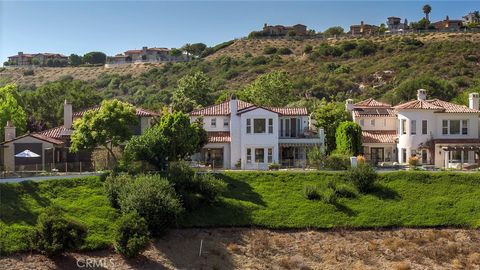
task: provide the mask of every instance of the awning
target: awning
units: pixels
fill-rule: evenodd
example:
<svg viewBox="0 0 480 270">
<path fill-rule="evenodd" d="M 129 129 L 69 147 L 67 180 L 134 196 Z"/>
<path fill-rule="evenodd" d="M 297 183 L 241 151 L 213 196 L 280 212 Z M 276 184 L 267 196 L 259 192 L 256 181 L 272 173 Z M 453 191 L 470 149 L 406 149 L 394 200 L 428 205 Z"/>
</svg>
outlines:
<svg viewBox="0 0 480 270">
<path fill-rule="evenodd" d="M 462 150 L 479 151 L 480 151 L 480 145 L 455 145 L 453 146 L 445 146 L 441 148 L 446 151 Z"/>
</svg>

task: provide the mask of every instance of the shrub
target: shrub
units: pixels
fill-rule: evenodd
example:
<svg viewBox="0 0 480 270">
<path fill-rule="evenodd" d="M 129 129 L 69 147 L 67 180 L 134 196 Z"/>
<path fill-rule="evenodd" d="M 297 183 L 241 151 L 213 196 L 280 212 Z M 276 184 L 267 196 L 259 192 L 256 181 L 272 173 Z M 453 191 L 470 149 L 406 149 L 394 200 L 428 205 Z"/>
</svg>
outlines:
<svg viewBox="0 0 480 270">
<path fill-rule="evenodd" d="M 304 53 L 306 54 L 310 54 L 312 52 L 313 48 L 311 45 L 306 45 L 304 49 Z"/>
<path fill-rule="evenodd" d="M 334 186 L 333 190 L 334 190 L 336 195 L 341 198 L 354 198 L 356 197 L 356 193 L 354 189 L 351 187 L 345 184 L 342 184 Z"/>
<path fill-rule="evenodd" d="M 188 190 L 192 190 L 194 187 L 193 179 L 195 175 L 195 171 L 191 168 L 187 162 L 183 161 L 179 161 L 177 162 L 173 162 L 169 163 L 169 166 L 167 170 L 167 177 L 171 183 L 173 183 L 175 189 L 177 193 L 181 194 Z"/>
<path fill-rule="evenodd" d="M 218 200 L 219 196 L 224 193 L 227 189 L 226 183 L 221 180 L 216 178 L 213 174 L 209 173 L 197 173 L 195 176 L 195 182 L 197 190 L 203 201 L 208 203 L 212 203 Z"/>
<path fill-rule="evenodd" d="M 149 242 L 149 233 L 147 224 L 144 218 L 140 217 L 137 213 L 128 213 L 119 218 L 116 222 L 115 227 L 115 237 L 114 242 L 115 250 L 119 253 L 126 257 L 135 257 L 144 250 L 145 250 Z"/>
<path fill-rule="evenodd" d="M 317 169 L 322 169 L 325 167 L 326 155 L 324 149 L 320 147 L 316 146 L 312 148 L 307 152 L 307 158 L 310 166 L 311 166 Z"/>
<path fill-rule="evenodd" d="M 305 198 L 306 198 L 309 200 L 317 200 L 321 198 L 319 191 L 319 190 L 318 186 L 314 185 L 305 185 L 303 190 Z"/>
<path fill-rule="evenodd" d="M 333 154 L 329 156 L 328 156 L 325 161 L 325 168 L 332 170 L 345 170 L 349 168 L 350 166 L 350 160 L 349 156 L 338 154 Z"/>
<path fill-rule="evenodd" d="M 104 189 L 108 199 L 112 207 L 118 209 L 120 208 L 118 200 L 119 194 L 120 192 L 128 183 L 133 181 L 132 176 L 128 174 L 124 173 L 117 175 L 111 174 L 107 177 L 104 183 Z"/>
<path fill-rule="evenodd" d="M 34 74 L 34 70 L 32 69 L 26 69 L 28 70 L 24 70 L 23 73 L 24 76 L 33 76 Z"/>
<path fill-rule="evenodd" d="M 331 204 L 335 204 L 337 201 L 337 195 L 335 191 L 332 189 L 328 188 L 323 192 L 322 197 L 323 201 L 326 203 Z"/>
<path fill-rule="evenodd" d="M 34 246 L 38 251 L 47 255 L 48 256 L 57 255 L 67 251 L 69 251 L 77 249 L 84 243 L 87 232 L 87 230 L 85 226 L 75 221 L 65 218 L 61 209 L 57 207 L 49 207 L 44 213 L 39 216 L 34 237 Z"/>
<path fill-rule="evenodd" d="M 268 169 L 271 170 L 279 170 L 281 166 L 280 164 L 276 163 L 271 163 L 268 165 Z"/>
<path fill-rule="evenodd" d="M 281 47 L 283 48 L 278 49 L 278 54 L 283 55 L 287 55 L 292 54 L 292 52 L 289 48 L 285 47 Z"/>
<path fill-rule="evenodd" d="M 348 181 L 352 182 L 358 191 L 364 193 L 371 191 L 378 176 L 376 172 L 370 165 L 366 164 L 358 164 L 356 167 L 352 168 L 347 172 L 346 177 Z"/>
<path fill-rule="evenodd" d="M 175 221 L 177 216 L 183 211 L 181 204 L 173 187 L 168 180 L 162 178 L 158 175 L 141 175 L 133 181 L 128 182 L 126 186 L 120 190 L 118 201 L 121 209 L 123 213 L 136 212 L 146 220 L 151 232 L 155 234 L 161 234 Z"/>
<path fill-rule="evenodd" d="M 263 51 L 263 53 L 268 55 L 275 54 L 277 51 L 278 50 L 274 47 L 265 47 Z"/>
<path fill-rule="evenodd" d="M 413 156 L 408 159 L 408 163 L 412 169 L 416 169 L 420 164 L 419 158 L 417 156 Z"/>
</svg>

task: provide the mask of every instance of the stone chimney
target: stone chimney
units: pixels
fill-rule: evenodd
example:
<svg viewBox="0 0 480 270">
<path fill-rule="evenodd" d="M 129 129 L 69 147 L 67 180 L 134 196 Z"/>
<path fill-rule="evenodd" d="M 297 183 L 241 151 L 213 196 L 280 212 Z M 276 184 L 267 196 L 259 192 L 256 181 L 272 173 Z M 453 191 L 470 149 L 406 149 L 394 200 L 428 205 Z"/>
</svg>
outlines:
<svg viewBox="0 0 480 270">
<path fill-rule="evenodd" d="M 479 110 L 479 93 L 470 93 L 469 96 L 469 108 L 472 109 Z"/>
<path fill-rule="evenodd" d="M 13 140 L 16 136 L 16 128 L 11 121 L 7 121 L 6 125 L 4 129 L 5 142 L 6 141 Z"/>
<path fill-rule="evenodd" d="M 66 129 L 70 129 L 72 127 L 73 115 L 72 108 L 72 104 L 66 100 L 65 99 L 64 106 L 64 126 Z"/>
<path fill-rule="evenodd" d="M 347 99 L 345 105 L 346 111 L 350 112 L 353 111 L 353 100 L 351 99 Z"/>
<path fill-rule="evenodd" d="M 426 100 L 427 91 L 424 89 L 418 89 L 417 92 L 417 99 L 420 100 Z"/>
</svg>

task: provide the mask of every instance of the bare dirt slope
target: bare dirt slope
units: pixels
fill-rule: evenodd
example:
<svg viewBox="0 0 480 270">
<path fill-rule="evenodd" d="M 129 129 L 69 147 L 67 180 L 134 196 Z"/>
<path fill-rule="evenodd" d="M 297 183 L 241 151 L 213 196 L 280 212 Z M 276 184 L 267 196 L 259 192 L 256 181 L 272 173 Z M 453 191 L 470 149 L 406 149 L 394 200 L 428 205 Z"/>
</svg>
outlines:
<svg viewBox="0 0 480 270">
<path fill-rule="evenodd" d="M 55 259 L 49 259 L 41 255 L 31 254 L 21 254 L 0 259 L 0 269 L 77 269 L 77 264 L 84 267 L 89 262 L 96 262 L 97 269 L 270 269 L 439 269 L 480 269 L 480 230 L 444 229 L 439 230 L 427 229 L 401 229 L 397 230 L 363 231 L 338 230 L 334 231 L 276 231 L 238 228 L 236 229 L 195 229 L 173 230 L 164 237 L 158 240 L 138 258 L 129 260 L 124 259 L 110 250 L 84 253 L 71 253 Z M 200 240 L 203 240 L 203 251 L 199 256 Z"/>
</svg>

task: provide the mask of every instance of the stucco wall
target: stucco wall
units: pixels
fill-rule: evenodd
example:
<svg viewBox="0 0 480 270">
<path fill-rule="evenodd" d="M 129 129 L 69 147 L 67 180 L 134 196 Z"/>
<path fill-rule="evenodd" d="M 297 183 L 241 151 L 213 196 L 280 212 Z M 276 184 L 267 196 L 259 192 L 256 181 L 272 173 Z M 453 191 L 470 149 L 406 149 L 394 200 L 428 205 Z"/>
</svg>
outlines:
<svg viewBox="0 0 480 270">
<path fill-rule="evenodd" d="M 17 143 L 41 143 L 42 145 L 42 153 L 35 153 L 41 155 L 42 163 L 42 164 L 45 163 L 44 157 L 45 155 L 45 149 L 54 147 L 53 146 L 53 144 L 34 138 L 30 136 L 27 136 L 11 142 L 5 143 L 4 154 L 4 160 L 5 170 L 10 171 L 14 171 L 15 167 L 15 159 L 14 155 L 19 153 L 14 153 L 14 144 Z"/>
</svg>

